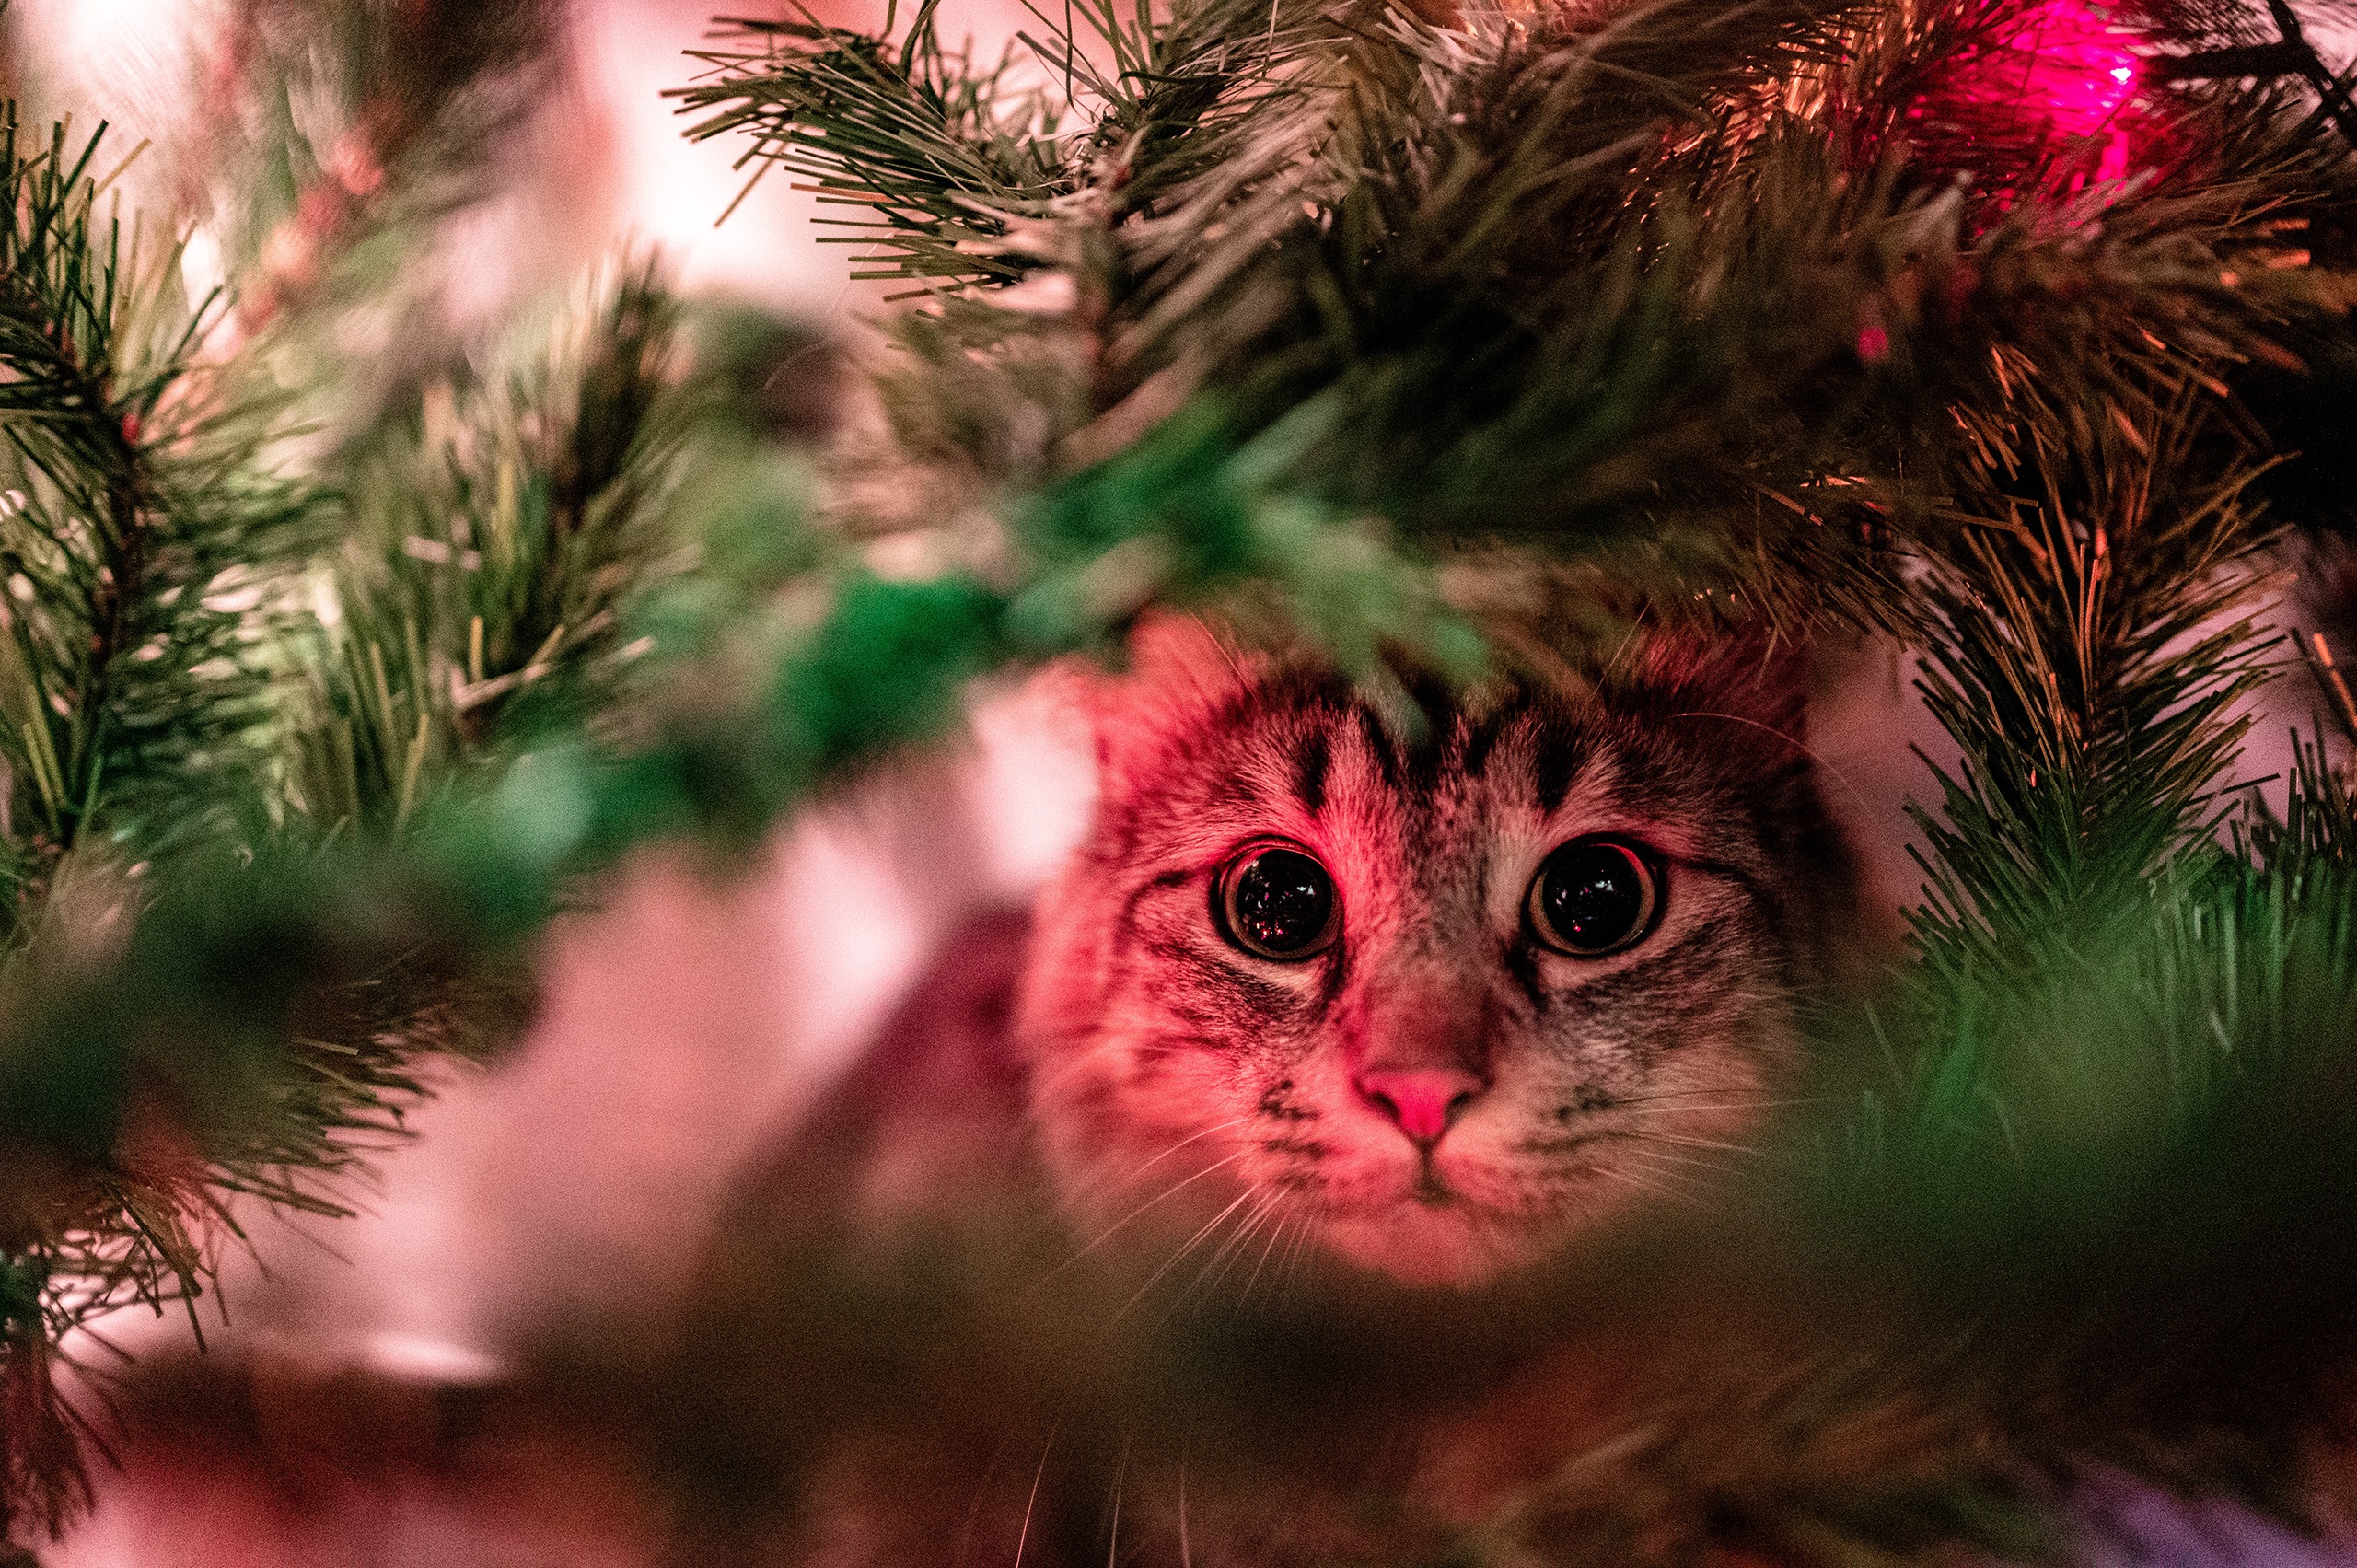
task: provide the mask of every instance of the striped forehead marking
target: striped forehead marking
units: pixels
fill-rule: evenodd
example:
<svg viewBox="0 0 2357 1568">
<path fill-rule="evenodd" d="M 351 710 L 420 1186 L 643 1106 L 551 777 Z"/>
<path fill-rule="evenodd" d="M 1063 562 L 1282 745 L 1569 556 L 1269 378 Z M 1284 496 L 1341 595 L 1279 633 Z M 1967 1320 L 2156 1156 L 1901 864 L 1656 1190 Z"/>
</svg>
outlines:
<svg viewBox="0 0 2357 1568">
<path fill-rule="evenodd" d="M 1295 795 L 1309 816 L 1317 818 L 1325 808 L 1327 778 L 1331 760 L 1331 745 L 1326 727 L 1321 724 L 1311 726 L 1303 738 L 1296 759 Z"/>
<path fill-rule="evenodd" d="M 1406 800 L 1435 796 L 1446 778 L 1483 781 L 1501 748 L 1518 726 L 1523 730 L 1520 745 L 1510 748 L 1529 783 L 1539 812 L 1549 815 L 1558 809 L 1593 758 L 1596 741 L 1574 719 L 1542 708 L 1524 693 L 1474 716 L 1442 708 L 1424 738 L 1410 744 L 1387 727 L 1373 708 L 1364 703 L 1336 702 L 1324 693 L 1303 708 L 1307 722 L 1293 732 L 1292 786 L 1296 801 L 1313 817 L 1322 813 L 1329 802 L 1339 726 L 1354 723 L 1367 764 L 1383 789 Z"/>
</svg>

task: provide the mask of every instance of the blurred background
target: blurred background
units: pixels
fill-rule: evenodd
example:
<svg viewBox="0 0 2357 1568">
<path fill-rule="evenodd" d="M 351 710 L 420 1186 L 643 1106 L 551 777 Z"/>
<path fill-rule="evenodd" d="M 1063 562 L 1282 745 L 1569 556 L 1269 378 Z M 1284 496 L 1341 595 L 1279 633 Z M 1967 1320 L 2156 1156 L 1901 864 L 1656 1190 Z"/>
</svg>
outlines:
<svg viewBox="0 0 2357 1568">
<path fill-rule="evenodd" d="M 332 52 L 369 13 L 389 12 L 377 30 L 412 41 L 480 31 L 474 55 L 420 65 L 415 84 L 352 82 L 349 87 L 514 99 L 511 115 L 460 110 L 473 127 L 500 133 L 473 150 L 489 168 L 466 211 L 435 239 L 452 328 L 487 328 L 526 298 L 622 244 L 658 248 L 679 285 L 836 325 L 853 323 L 872 298 L 847 282 L 840 252 L 808 242 L 815 203 L 780 179 L 765 180 L 719 224 L 746 184 L 737 145 L 690 145 L 668 91 L 688 85 L 701 66 L 687 52 L 707 46 L 714 6 L 704 0 L 573 0 L 567 4 L 459 6 L 448 0 L 406 0 L 391 5 L 237 4 L 227 0 L 17 0 L 6 9 L 25 125 L 103 115 L 122 136 L 119 150 L 151 142 L 126 182 L 146 210 L 188 206 L 186 185 L 224 175 L 223 141 L 253 134 L 268 122 L 267 86 L 253 79 L 253 55 L 272 49 L 311 57 Z M 390 73 L 360 44 L 348 61 L 319 60 L 319 75 Z M 870 21 L 860 4 L 824 0 L 816 14 L 844 25 Z M 979 24 L 1005 35 L 1014 22 L 993 0 L 974 7 Z M 484 55 L 494 68 L 468 80 Z"/>
<path fill-rule="evenodd" d="M 517 1382 L 517 1347 L 642 1337 L 651 1347 L 730 1178 L 783 1127 L 891 1003 L 939 935 L 976 908 L 1021 900 L 1084 820 L 1090 784 L 1081 752 L 1016 691 L 980 703 L 970 746 L 814 814 L 732 876 L 648 855 L 545 944 L 541 1011 L 529 1033 L 490 1068 L 445 1068 L 407 1143 L 385 1153 L 346 1221 L 303 1220 L 251 1204 L 221 1250 L 219 1292 L 197 1307 L 204 1343 L 186 1317 L 119 1313 L 75 1350 L 123 1419 L 104 1428 L 122 1465 L 97 1469 L 98 1508 L 41 1562 L 74 1565 L 639 1562 L 647 1534 L 626 1477 L 603 1489 L 575 1450 L 537 1469 L 527 1442 L 494 1441 L 513 1469 L 453 1485 L 440 1473 L 449 1413 Z M 882 290 L 850 280 L 845 249 L 816 243 L 817 203 L 775 174 L 748 191 L 741 142 L 691 142 L 668 92 L 695 79 L 712 20 L 707 0 L 16 0 L 5 11 L 6 64 L 25 127 L 109 122 L 104 165 L 140 149 L 115 180 L 124 215 L 192 235 L 181 265 L 194 294 L 235 273 L 243 282 L 234 331 L 302 313 L 289 378 L 328 377 L 363 418 L 368 401 L 476 356 L 615 255 L 652 256 L 671 286 L 771 349 L 747 391 L 790 446 L 813 444 L 845 418 L 841 357 L 869 352 Z M 1018 25 L 1013 5 L 979 0 L 966 22 L 994 52 Z M 877 27 L 881 0 L 821 0 L 821 20 Z M 138 1356 L 136 1386 L 120 1382 L 115 1348 Z"/>
<path fill-rule="evenodd" d="M 78 1351 L 125 1414 L 90 1517 L 39 1561 L 69 1568 L 296 1564 L 618 1564 L 649 1561 L 655 1534 L 623 1445 L 598 1446 L 595 1387 L 541 1399 L 568 1365 L 606 1369 L 659 1356 L 668 1320 L 728 1188 L 852 1053 L 959 921 L 1028 898 L 1083 828 L 1091 793 L 1086 738 L 1037 692 L 982 692 L 962 750 L 910 763 L 804 818 L 734 876 L 648 854 L 546 942 L 541 1010 L 527 1037 L 488 1068 L 448 1068 L 342 1222 L 239 1211 L 244 1237 L 224 1237 L 218 1292 L 196 1308 L 207 1354 L 185 1316 L 117 1315 Z M 813 223 L 824 211 L 777 172 L 748 190 L 739 141 L 691 141 L 668 93 L 697 79 L 712 21 L 702 0 L 15 0 L 6 11 L 6 63 L 26 127 L 106 119 L 110 160 L 145 145 L 117 178 L 125 213 L 192 237 L 181 262 L 192 292 L 240 278 L 233 333 L 300 320 L 285 349 L 289 384 L 332 384 L 352 417 L 467 360 L 617 253 L 654 254 L 673 286 L 767 344 L 746 388 L 786 446 L 814 447 L 861 418 L 855 361 L 880 349 L 870 322 L 888 305 Z M 1909 742 L 1946 752 L 1891 656 L 1864 655 L 1816 726 L 1833 803 L 1859 828 L 1886 909 L 1911 893 L 1897 805 L 1923 777 Z M 994 55 L 1026 20 L 1019 0 L 958 0 L 942 29 Z M 816 0 L 818 20 L 876 29 L 886 0 Z M 138 1356 L 136 1386 L 110 1387 L 112 1346 Z"/>
</svg>

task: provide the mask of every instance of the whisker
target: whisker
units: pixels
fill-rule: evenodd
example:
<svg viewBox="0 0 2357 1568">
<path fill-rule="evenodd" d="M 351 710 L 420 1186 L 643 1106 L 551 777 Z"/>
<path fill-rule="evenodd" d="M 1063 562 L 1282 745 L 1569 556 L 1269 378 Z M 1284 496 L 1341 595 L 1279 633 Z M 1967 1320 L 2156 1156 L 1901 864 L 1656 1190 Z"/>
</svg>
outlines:
<svg viewBox="0 0 2357 1568">
<path fill-rule="evenodd" d="M 1606 1116 L 1623 1114 L 1637 1116 L 1658 1117 L 1701 1112 L 1755 1112 L 1814 1102 L 1792 1101 L 1676 1101 L 1658 1104 L 1641 1104 L 1623 1102 L 1599 1108 L 1588 1114 Z"/>
<path fill-rule="evenodd" d="M 1155 1197 L 1139 1205 L 1045 1274 L 1032 1288 L 1035 1293 L 1110 1239 L 1113 1236 L 1147 1212 L 1190 1185 L 1247 1156 L 1251 1151 L 1242 1150 L 1182 1179 Z"/>
<path fill-rule="evenodd" d="M 1124 1435 L 1121 1453 L 1118 1462 L 1111 1505 L 1111 1516 L 1109 1535 L 1108 1568 L 1118 1568 L 1118 1535 L 1123 1489 L 1133 1434 Z"/>
<path fill-rule="evenodd" d="M 1519 1152 L 1543 1160 L 1607 1144 L 1624 1151 L 1638 1147 L 1657 1152 L 1672 1148 L 1703 1150 L 1736 1156 L 1736 1160 L 1713 1160 L 1691 1155 L 1661 1156 L 1724 1174 L 1734 1172 L 1739 1162 L 1759 1158 L 1762 1151 L 1758 1146 L 1686 1135 L 1658 1132 L 1641 1128 L 1604 1126 L 1588 1129 L 1565 1138 L 1533 1138 L 1517 1146 Z"/>
<path fill-rule="evenodd" d="M 1253 1234 L 1257 1225 L 1264 1219 L 1276 1200 L 1261 1197 L 1261 1187 L 1257 1183 L 1242 1196 L 1260 1200 L 1255 1208 L 1248 1214 L 1178 1295 L 1155 1325 L 1157 1331 L 1186 1308 L 1190 1299 L 1214 1283 L 1218 1275 L 1225 1272 L 1222 1260 L 1232 1258 L 1237 1248 Z M 1213 1225 L 1218 1225 L 1236 1205 L 1213 1220 Z"/>
<path fill-rule="evenodd" d="M 1731 1167 L 1725 1164 L 1698 1156 L 1678 1153 L 1654 1145 L 1648 1141 L 1632 1137 L 1622 1140 L 1622 1153 L 1657 1162 L 1665 1162 L 1721 1176 L 1731 1174 Z"/>
<path fill-rule="evenodd" d="M 1255 1189 L 1248 1189 L 1216 1214 L 1175 1251 L 1170 1259 L 1154 1272 L 1122 1307 L 1113 1315 L 1113 1321 L 1117 1321 L 1146 1295 L 1160 1280 L 1189 1255 L 1228 1216 L 1255 1195 Z"/>
<path fill-rule="evenodd" d="M 1656 1181 L 1644 1179 L 1626 1171 L 1603 1174 L 1655 1200 L 1665 1202 L 1697 1204 L 1700 1201 L 1689 1191 Z"/>
<path fill-rule="evenodd" d="M 1209 1278 L 1209 1283 L 1216 1285 L 1234 1266 L 1249 1241 L 1271 1218 L 1282 1202 L 1282 1193 L 1268 1195 L 1214 1255 L 1212 1264 L 1218 1271 Z"/>
<path fill-rule="evenodd" d="M 1186 1456 L 1182 1446 L 1178 1473 L 1178 1505 L 1179 1541 L 1181 1551 L 1181 1568 L 1192 1568 L 1188 1528 L 1186 1500 Z"/>
<path fill-rule="evenodd" d="M 1058 1427 L 1051 1424 L 1029 1494 L 1018 1536 L 1017 1549 L 1015 1555 L 1013 1568 L 1020 1568 L 1028 1540 L 1028 1531 L 1037 1500 Z"/>
<path fill-rule="evenodd" d="M 1696 1109 L 1778 1109 L 1832 1103 L 1829 1096 L 1773 1097 L 1746 1097 L 1697 1104 L 1693 1097 L 1708 1094 L 1724 1096 L 1725 1090 L 1722 1088 L 1668 1088 L 1622 1096 L 1613 1096 L 1602 1109 L 1610 1110 L 1659 1104 Z"/>
<path fill-rule="evenodd" d="M 963 1568 L 971 1546 L 991 1486 L 1007 1448 L 1013 1443 L 1015 1433 L 1010 1431 L 1002 1436 L 976 1484 L 974 1494 L 959 1537 L 958 1546 L 953 1560 L 953 1568 Z"/>
<path fill-rule="evenodd" d="M 1711 1182 L 1690 1171 L 1665 1166 L 1655 1162 L 1644 1162 L 1634 1167 L 1650 1178 L 1675 1191 L 1682 1199 L 1696 1204 L 1704 1204 L 1715 1189 Z"/>
<path fill-rule="evenodd" d="M 1299 1283 L 1299 1275 L 1306 1269 L 1309 1246 L 1313 1240 L 1314 1220 L 1305 1215 L 1304 1223 L 1296 1228 L 1295 1235 L 1280 1267 L 1279 1277 L 1288 1288 Z"/>
<path fill-rule="evenodd" d="M 1199 1291 L 1209 1292 L 1225 1276 L 1242 1249 L 1268 1218 L 1279 1201 L 1276 1195 L 1263 1195 L 1260 1185 L 1256 1184 L 1246 1195 L 1259 1199 L 1258 1202 L 1213 1254 L 1178 1299 L 1165 1319 L 1175 1314 Z"/>
<path fill-rule="evenodd" d="M 1294 1216 L 1280 1212 L 1271 1229 L 1269 1241 L 1244 1286 L 1239 1300 L 1248 1299 L 1269 1259 L 1283 1237 L 1286 1230 Z M 1272 1201 L 1272 1208 L 1282 1208 L 1282 1197 L 1281 1193 L 1276 1201 Z"/>
<path fill-rule="evenodd" d="M 1249 1120 L 1249 1116 L 1239 1116 L 1225 1122 L 1209 1125 L 1179 1141 L 1146 1161 L 1129 1175 L 1123 1184 L 1132 1183 L 1163 1160 L 1205 1137 L 1240 1125 Z"/>
<path fill-rule="evenodd" d="M 1709 1149 L 1747 1156 L 1757 1155 L 1759 1151 L 1756 1145 L 1707 1138 L 1690 1134 L 1664 1132 L 1642 1129 L 1620 1131 L 1618 1136 L 1649 1144 Z"/>
<path fill-rule="evenodd" d="M 1660 1180 L 1643 1179 L 1626 1169 L 1611 1167 L 1596 1167 L 1593 1173 L 1608 1179 L 1618 1181 L 1649 1194 L 1666 1199 L 1691 1202 L 1698 1201 L 1692 1191 L 1666 1185 Z"/>
</svg>

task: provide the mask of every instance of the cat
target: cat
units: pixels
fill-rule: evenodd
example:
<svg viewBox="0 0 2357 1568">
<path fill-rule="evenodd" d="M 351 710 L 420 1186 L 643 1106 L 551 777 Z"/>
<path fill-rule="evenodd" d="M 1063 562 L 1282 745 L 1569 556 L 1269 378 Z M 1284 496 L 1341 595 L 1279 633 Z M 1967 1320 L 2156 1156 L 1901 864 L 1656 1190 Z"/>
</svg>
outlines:
<svg viewBox="0 0 2357 1568">
<path fill-rule="evenodd" d="M 1422 734 L 1408 739 L 1327 668 L 1229 658 L 1205 636 L 1164 632 L 1100 723 L 1101 805 L 1085 848 L 1039 900 L 1013 1028 L 1030 1062 L 1028 1114 L 1057 1192 L 1091 1230 L 1150 1202 L 1157 1232 L 1302 1233 L 1322 1255 L 1410 1285 L 1475 1285 L 1556 1249 L 1649 1190 L 1681 1184 L 1704 1152 L 1738 1139 L 1795 1065 L 1794 995 L 1822 967 L 1822 947 L 1846 900 L 1847 855 L 1814 791 L 1795 679 L 1750 651 L 1655 645 L 1642 668 L 1602 689 L 1571 691 L 1530 677 L 1428 698 Z"/>
<path fill-rule="evenodd" d="M 1244 651 L 1194 622 L 1144 630 L 1126 676 L 1069 679 L 1096 732 L 1100 793 L 1083 844 L 1026 912 L 990 915 L 952 944 L 865 1058 L 744 1183 L 720 1223 L 681 1348 L 666 1460 L 697 1524 L 679 1562 L 1103 1560 L 1103 1500 L 1129 1489 L 1132 1523 L 1176 1508 L 1178 1561 L 1212 1541 L 1251 1568 L 1364 1550 L 1350 1497 L 1434 1460 L 1412 1434 L 1461 1422 L 1583 1299 L 1559 1269 L 1653 1207 L 1700 1203 L 1805 1067 L 1799 1011 L 1857 932 L 1852 857 L 1816 790 L 1799 659 L 1750 640 L 1661 637 L 1585 677 L 1546 661 L 1456 691 L 1412 674 L 1385 704 L 1311 656 Z M 996 1457 L 1037 1446 L 1030 1491 Z M 1201 1360 L 1186 1324 L 1213 1324 L 1218 1348 Z M 1503 1487 L 1528 1478 L 1494 1451 L 1484 1463 Z"/>
</svg>

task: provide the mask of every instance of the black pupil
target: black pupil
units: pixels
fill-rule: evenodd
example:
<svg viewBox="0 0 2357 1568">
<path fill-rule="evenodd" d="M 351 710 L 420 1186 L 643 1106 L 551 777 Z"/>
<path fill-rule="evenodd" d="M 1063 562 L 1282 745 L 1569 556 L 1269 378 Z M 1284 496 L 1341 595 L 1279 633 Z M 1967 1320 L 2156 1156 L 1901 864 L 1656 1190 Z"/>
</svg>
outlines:
<svg viewBox="0 0 2357 1568">
<path fill-rule="evenodd" d="M 1548 923 L 1564 944 L 1591 951 L 1610 947 L 1629 938 L 1644 912 L 1645 895 L 1641 870 L 1628 852 L 1609 844 L 1575 844 L 1563 847 L 1550 857 L 1542 872 L 1538 902 Z"/>
<path fill-rule="evenodd" d="M 1329 875 L 1315 859 L 1295 852 L 1274 848 L 1257 856 L 1237 873 L 1231 897 L 1232 918 L 1237 936 L 1252 947 L 1278 956 L 1296 952 L 1314 945 L 1326 930 L 1333 908 L 1334 890 Z"/>
</svg>

